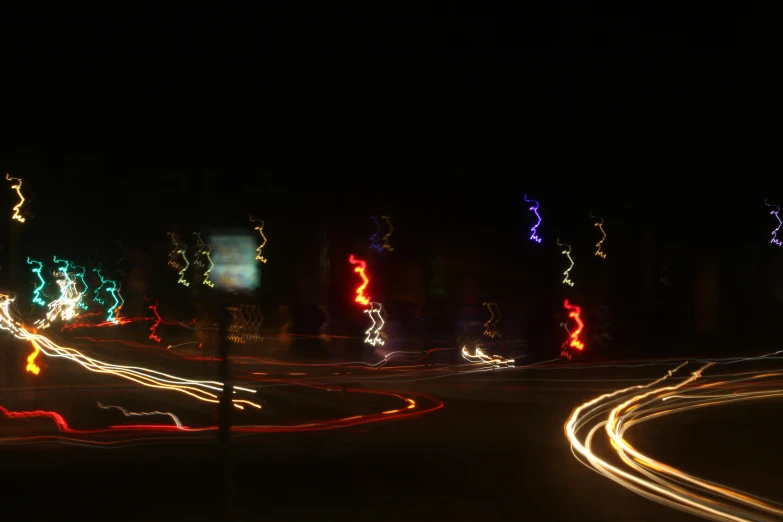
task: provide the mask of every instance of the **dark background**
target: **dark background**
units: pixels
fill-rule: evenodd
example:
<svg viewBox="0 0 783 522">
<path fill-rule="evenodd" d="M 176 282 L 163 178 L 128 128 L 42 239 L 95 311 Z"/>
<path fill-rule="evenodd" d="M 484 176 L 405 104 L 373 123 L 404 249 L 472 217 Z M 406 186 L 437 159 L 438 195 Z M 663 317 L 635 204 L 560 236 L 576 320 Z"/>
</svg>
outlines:
<svg viewBox="0 0 783 522">
<path fill-rule="evenodd" d="M 355 279 L 346 258 L 350 252 L 368 259 L 374 297 L 385 301 L 394 335 L 454 339 L 471 319 L 487 320 L 480 302 L 491 297 L 500 304 L 506 338 L 528 338 L 542 354 L 559 351 L 563 297 L 584 306 L 595 353 L 696 350 L 752 351 L 779 340 L 779 249 L 768 243 L 775 222 L 763 200 L 783 197 L 772 185 L 747 186 L 753 175 L 777 172 L 767 153 L 776 106 L 771 105 L 771 18 L 753 8 L 597 8 L 588 4 L 563 2 L 550 7 L 447 9 L 424 3 L 413 9 L 370 9 L 346 3 L 311 9 L 205 10 L 99 13 L 6 11 L 2 25 L 3 113 L 0 122 L 0 169 L 22 179 L 31 217 L 23 226 L 20 255 L 48 261 L 54 253 L 83 263 L 92 254 L 110 265 L 123 256 L 130 276 L 144 284 L 125 283 L 128 312 L 144 312 L 143 294 L 157 296 L 169 315 L 187 317 L 192 296 L 165 264 L 171 246 L 165 233 L 176 230 L 188 242 L 193 231 L 215 226 L 249 227 L 248 214 L 265 220 L 268 243 L 259 298 L 271 327 L 277 305 L 294 306 L 294 331 L 314 334 L 321 319 L 313 311 L 317 304 L 328 304 L 335 318 L 331 333 L 354 335 L 365 319 L 350 302 Z M 395 226 L 394 253 L 370 253 L 371 215 L 389 213 Z M 560 284 L 566 261 L 554 244 L 556 236 L 574 245 L 573 290 Z M 532 224 L 523 193 L 541 201 L 541 246 L 527 240 Z M 600 237 L 587 213 L 605 216 L 607 260 L 594 258 L 592 247 Z M 610 340 L 598 340 L 598 322 L 607 323 L 603 306 L 611 312 Z M 668 258 L 668 287 L 657 282 Z M 10 190 L 1 193 L 6 209 L 14 202 Z M 446 295 L 436 293 L 431 280 L 442 281 Z M 329 259 L 328 278 L 319 276 L 323 260 Z"/>
</svg>

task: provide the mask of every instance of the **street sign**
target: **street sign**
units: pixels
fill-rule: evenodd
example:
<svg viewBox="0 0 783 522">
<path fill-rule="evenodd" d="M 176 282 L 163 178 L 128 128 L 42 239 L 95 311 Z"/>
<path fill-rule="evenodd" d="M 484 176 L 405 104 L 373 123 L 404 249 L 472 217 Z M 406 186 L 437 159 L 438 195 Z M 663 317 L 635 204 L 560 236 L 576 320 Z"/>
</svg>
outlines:
<svg viewBox="0 0 783 522">
<path fill-rule="evenodd" d="M 211 248 L 211 257 L 214 267 L 210 273 L 211 279 L 217 290 L 232 293 L 247 293 L 255 291 L 260 285 L 259 262 L 256 258 L 257 252 L 257 236 L 243 232 L 221 231 L 216 231 L 209 234 L 207 241 Z"/>
</svg>

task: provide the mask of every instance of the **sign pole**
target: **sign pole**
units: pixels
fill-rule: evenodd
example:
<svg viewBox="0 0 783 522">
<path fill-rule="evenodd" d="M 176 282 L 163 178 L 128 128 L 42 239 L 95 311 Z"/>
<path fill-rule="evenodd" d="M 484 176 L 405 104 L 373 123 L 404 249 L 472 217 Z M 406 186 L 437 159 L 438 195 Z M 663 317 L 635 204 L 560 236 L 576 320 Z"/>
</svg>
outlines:
<svg viewBox="0 0 783 522">
<path fill-rule="evenodd" d="M 219 381 L 223 383 L 223 390 L 220 396 L 218 416 L 220 465 L 221 469 L 221 484 L 223 496 L 223 513 L 225 520 L 230 520 L 233 507 L 233 469 L 231 455 L 231 446 L 230 442 L 233 386 L 229 381 L 230 376 L 229 361 L 229 348 L 228 331 L 230 324 L 229 306 L 225 303 L 220 306 L 219 325 L 220 336 L 219 347 Z"/>
<path fill-rule="evenodd" d="M 220 294 L 219 325 L 219 380 L 224 384 L 218 405 L 219 451 L 223 500 L 223 520 L 231 520 L 233 516 L 233 464 L 231 442 L 231 431 L 233 408 L 233 386 L 230 380 L 230 348 L 229 331 L 232 325 L 237 308 L 230 303 L 246 299 L 256 291 L 260 285 L 257 254 L 258 254 L 256 237 L 242 230 L 217 229 L 209 231 L 208 237 L 211 253 L 210 260 L 214 269 L 210 271 L 215 290 Z"/>
</svg>

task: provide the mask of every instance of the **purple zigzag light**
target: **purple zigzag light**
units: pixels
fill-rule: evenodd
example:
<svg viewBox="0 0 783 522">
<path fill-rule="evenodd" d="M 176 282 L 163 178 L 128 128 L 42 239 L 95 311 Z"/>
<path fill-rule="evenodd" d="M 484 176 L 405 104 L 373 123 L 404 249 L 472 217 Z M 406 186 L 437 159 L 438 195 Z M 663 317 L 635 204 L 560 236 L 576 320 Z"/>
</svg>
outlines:
<svg viewBox="0 0 783 522">
<path fill-rule="evenodd" d="M 538 221 L 531 229 L 531 235 L 529 239 L 541 244 L 541 238 L 536 235 L 537 229 L 541 223 L 541 218 L 538 212 L 539 202 L 534 200 L 528 200 L 526 194 L 524 196 L 524 200 L 529 203 L 533 203 L 536 204 L 528 209 L 533 212 L 537 216 Z"/>
<path fill-rule="evenodd" d="M 374 222 L 376 227 L 376 232 L 371 236 L 370 241 L 371 242 L 370 247 L 375 250 L 379 252 L 383 250 L 381 242 L 380 229 L 380 225 L 378 216 L 371 216 L 371 218 Z"/>
<path fill-rule="evenodd" d="M 779 213 L 781 209 L 779 205 L 772 205 L 767 203 L 767 199 L 765 197 L 765 205 L 769 207 L 773 207 L 776 209 L 770 212 L 770 214 L 775 216 L 778 221 L 778 225 L 776 229 L 772 231 L 771 235 L 772 235 L 771 243 L 777 246 L 781 246 L 783 243 L 782 241 L 777 239 L 777 234 L 783 224 L 780 218 Z"/>
</svg>

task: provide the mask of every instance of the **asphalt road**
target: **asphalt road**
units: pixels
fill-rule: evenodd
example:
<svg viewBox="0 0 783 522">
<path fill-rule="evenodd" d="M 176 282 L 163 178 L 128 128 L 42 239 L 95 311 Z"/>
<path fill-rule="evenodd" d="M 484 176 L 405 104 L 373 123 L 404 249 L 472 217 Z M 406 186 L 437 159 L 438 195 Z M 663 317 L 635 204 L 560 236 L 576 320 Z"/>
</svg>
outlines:
<svg viewBox="0 0 783 522">
<path fill-rule="evenodd" d="M 233 437 L 230 497 L 223 494 L 219 446 L 213 439 L 200 443 L 131 446 L 111 449 L 47 444 L 0 446 L 6 515 L 16 520 L 48 520 L 53 517 L 86 520 L 262 520 L 539 520 L 595 522 L 686 521 L 695 518 L 641 498 L 584 467 L 572 455 L 562 427 L 575 405 L 602 393 L 662 375 L 666 366 L 639 369 L 619 368 L 564 370 L 504 370 L 420 380 L 415 375 L 382 381 L 362 381 L 360 387 L 424 393 L 444 401 L 443 409 L 418 417 L 321 432 L 257 434 Z M 766 497 L 779 498 L 777 479 L 783 460 L 777 449 L 780 433 L 776 413 L 779 400 L 706 409 L 650 422 L 634 430 L 630 440 L 647 454 L 686 471 Z M 3 401 L 69 412 L 73 422 L 88 422 L 80 407 L 97 399 L 124 401 L 163 400 L 172 411 L 185 407 L 184 416 L 195 416 L 195 410 L 175 394 L 116 386 L 115 378 L 58 371 L 64 381 L 74 378 L 84 386 L 40 388 L 33 394 L 5 390 Z M 329 404 L 340 397 L 284 386 L 259 389 L 259 397 L 305 418 L 351 406 Z"/>
</svg>

